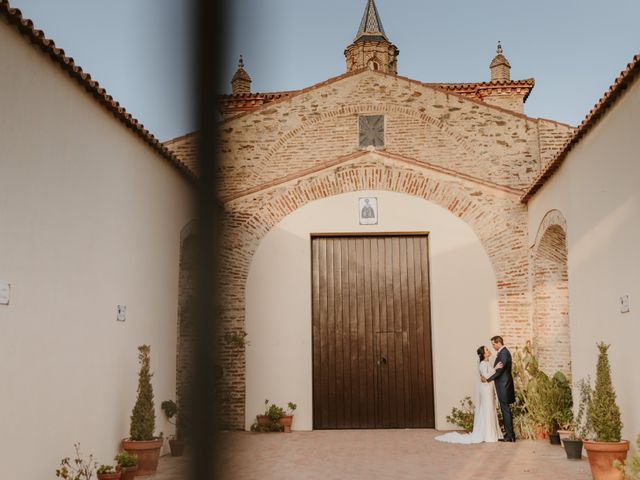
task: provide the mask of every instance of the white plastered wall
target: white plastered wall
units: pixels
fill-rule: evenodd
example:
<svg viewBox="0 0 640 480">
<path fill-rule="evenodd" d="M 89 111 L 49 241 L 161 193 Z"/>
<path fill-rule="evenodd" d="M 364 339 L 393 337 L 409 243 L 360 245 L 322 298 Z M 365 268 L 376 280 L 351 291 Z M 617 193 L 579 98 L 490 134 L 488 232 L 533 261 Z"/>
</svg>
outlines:
<svg viewBox="0 0 640 480">
<path fill-rule="evenodd" d="M 93 452 L 100 462 L 112 462 L 121 438 L 128 436 L 129 418 L 136 397 L 138 362 L 137 345 L 151 344 L 156 408 L 163 399 L 175 398 L 176 326 L 180 230 L 188 221 L 188 184 L 173 168 L 103 108 L 65 72 L 0 19 L 0 280 L 11 284 L 10 305 L 0 305 L 0 415 L 2 478 L 26 480 L 53 478 L 61 457 L 73 455 L 73 442 L 79 442 L 86 455 Z M 173 431 L 157 407 L 156 433 Z M 116 322 L 116 305 L 127 305 L 127 322 Z"/>
<path fill-rule="evenodd" d="M 640 431 L 640 370 L 636 368 L 639 348 L 640 330 L 640 139 L 638 133 L 640 122 L 640 82 L 636 81 L 620 100 L 570 153 L 558 171 L 529 202 L 529 239 L 532 246 L 544 215 L 552 209 L 559 209 L 567 220 L 568 267 L 569 279 L 569 306 L 573 378 L 577 380 L 589 374 L 594 380 L 597 357 L 596 342 L 603 341 L 611 345 L 609 352 L 614 386 L 616 390 L 624 424 L 623 436 L 633 442 Z M 629 294 L 631 305 L 630 313 L 620 313 L 620 298 Z"/>
<path fill-rule="evenodd" d="M 465 395 L 474 395 L 477 363 L 476 348 L 482 344 L 489 345 L 489 338 L 498 331 L 497 295 L 495 275 L 489 259 L 477 236 L 467 224 L 442 207 L 416 197 L 387 191 L 363 191 L 338 195 L 309 203 L 288 216 L 275 226 L 261 242 L 254 256 L 247 283 L 246 326 L 248 335 L 246 383 L 246 428 L 254 422 L 256 413 L 263 411 L 265 398 L 282 405 L 292 400 L 298 404 L 294 425 L 294 430 L 311 430 L 313 425 L 312 413 L 311 244 L 311 233 L 396 232 L 429 232 L 429 242 L 436 429 L 452 428 L 444 419 Z M 358 198 L 366 196 L 378 197 L 379 207 L 379 225 L 361 227 L 358 222 Z"/>
</svg>

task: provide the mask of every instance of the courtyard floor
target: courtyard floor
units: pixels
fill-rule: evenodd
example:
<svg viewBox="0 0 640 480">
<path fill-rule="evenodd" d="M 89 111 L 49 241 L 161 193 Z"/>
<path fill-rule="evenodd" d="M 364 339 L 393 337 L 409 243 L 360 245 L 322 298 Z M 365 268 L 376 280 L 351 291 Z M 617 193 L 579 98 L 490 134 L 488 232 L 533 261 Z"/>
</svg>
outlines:
<svg viewBox="0 0 640 480">
<path fill-rule="evenodd" d="M 437 480 L 549 480 L 589 480 L 591 476 L 586 455 L 579 461 L 567 460 L 563 447 L 550 445 L 547 441 L 520 440 L 514 444 L 508 443 L 469 445 L 444 444 L 433 439 L 441 433 L 433 430 L 342 430 L 330 431 L 296 432 L 289 434 L 259 434 L 244 432 L 227 432 L 220 435 L 226 446 L 222 457 L 226 470 L 220 480 L 390 480 L 432 479 Z M 187 458 L 166 457 L 161 458 L 159 470 L 152 480 L 183 480 Z"/>
</svg>

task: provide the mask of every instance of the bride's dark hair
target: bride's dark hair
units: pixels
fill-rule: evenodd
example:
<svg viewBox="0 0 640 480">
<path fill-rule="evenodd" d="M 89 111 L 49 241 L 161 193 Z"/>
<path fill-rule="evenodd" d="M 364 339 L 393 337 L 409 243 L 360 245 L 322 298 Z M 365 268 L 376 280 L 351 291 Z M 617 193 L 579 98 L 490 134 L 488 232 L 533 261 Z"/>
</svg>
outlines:
<svg viewBox="0 0 640 480">
<path fill-rule="evenodd" d="M 483 345 L 479 347 L 478 346 L 477 352 L 478 358 L 479 356 L 479 360 L 481 363 L 484 359 L 484 354 L 485 346 Z"/>
</svg>

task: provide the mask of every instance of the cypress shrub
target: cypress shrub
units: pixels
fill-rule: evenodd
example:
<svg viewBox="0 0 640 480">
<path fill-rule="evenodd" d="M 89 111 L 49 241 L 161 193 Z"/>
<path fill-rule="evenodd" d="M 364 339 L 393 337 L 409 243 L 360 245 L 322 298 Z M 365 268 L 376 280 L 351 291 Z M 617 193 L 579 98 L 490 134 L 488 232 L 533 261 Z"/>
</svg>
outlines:
<svg viewBox="0 0 640 480">
<path fill-rule="evenodd" d="M 598 358 L 595 385 L 592 399 L 587 412 L 590 424 L 595 434 L 595 440 L 601 442 L 619 442 L 621 439 L 621 431 L 623 426 L 619 408 L 616 402 L 616 394 L 612 386 L 611 373 L 608 355 L 608 350 L 610 346 L 600 342 L 598 344 L 599 354 Z"/>
<path fill-rule="evenodd" d="M 130 440 L 139 441 L 154 440 L 155 418 L 154 396 L 151 381 L 152 374 L 150 370 L 150 346 L 146 345 L 138 346 L 140 369 L 138 382 L 137 399 L 132 411 L 130 431 Z"/>
</svg>

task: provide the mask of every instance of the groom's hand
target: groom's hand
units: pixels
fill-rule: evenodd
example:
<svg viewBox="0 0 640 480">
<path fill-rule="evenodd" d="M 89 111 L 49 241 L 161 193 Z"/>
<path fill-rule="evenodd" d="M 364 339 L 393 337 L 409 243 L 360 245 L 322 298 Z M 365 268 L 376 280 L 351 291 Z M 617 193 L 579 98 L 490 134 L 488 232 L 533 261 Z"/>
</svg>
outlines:
<svg viewBox="0 0 640 480">
<path fill-rule="evenodd" d="M 502 362 L 498 362 L 500 363 L 496 364 L 494 368 L 497 370 L 497 369 L 501 369 L 504 368 L 504 364 Z"/>
</svg>

